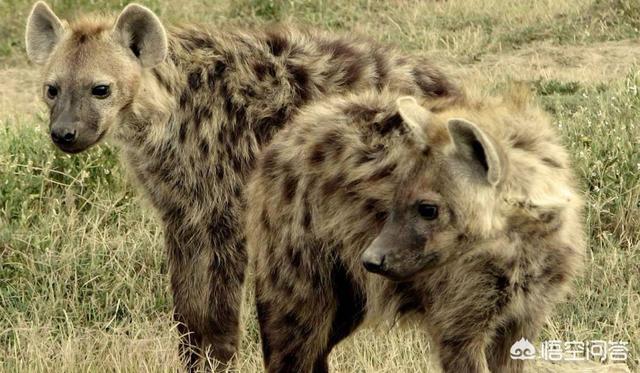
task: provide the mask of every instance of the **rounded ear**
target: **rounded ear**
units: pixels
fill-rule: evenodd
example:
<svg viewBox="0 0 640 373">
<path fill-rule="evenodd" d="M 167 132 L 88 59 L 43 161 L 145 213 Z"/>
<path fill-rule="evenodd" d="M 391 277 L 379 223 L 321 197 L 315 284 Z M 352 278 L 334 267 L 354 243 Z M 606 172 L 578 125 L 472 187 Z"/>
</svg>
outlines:
<svg viewBox="0 0 640 373">
<path fill-rule="evenodd" d="M 165 29 L 157 16 L 149 9 L 143 6 L 136 4 L 128 4 L 117 18 L 113 32 L 116 41 L 120 43 L 126 48 L 130 50 L 140 62 L 143 67 L 152 67 L 162 62 L 165 58 L 168 52 L 168 43 Z"/>
<path fill-rule="evenodd" d="M 64 27 L 61 21 L 47 5 L 46 3 L 39 1 L 34 6 L 28 18 L 26 27 L 25 40 L 26 49 L 28 58 L 34 63 L 39 64 L 44 64 L 47 60 L 56 45 L 60 40 L 64 31 Z"/>
<path fill-rule="evenodd" d="M 452 119 L 448 121 L 448 129 L 453 142 L 455 146 L 455 154 L 462 160 L 467 172 L 464 173 L 466 174 L 483 179 L 491 185 L 495 187 L 501 182 L 504 177 L 506 166 L 506 158 L 502 150 L 495 141 L 475 124 L 463 119 Z"/>
<path fill-rule="evenodd" d="M 396 103 L 398 107 L 398 113 L 409 130 L 410 135 L 413 141 L 422 149 L 427 148 L 427 135 L 423 127 L 428 123 L 431 113 L 423 107 L 419 105 L 414 97 L 408 96 L 404 96 L 397 99 Z"/>
</svg>

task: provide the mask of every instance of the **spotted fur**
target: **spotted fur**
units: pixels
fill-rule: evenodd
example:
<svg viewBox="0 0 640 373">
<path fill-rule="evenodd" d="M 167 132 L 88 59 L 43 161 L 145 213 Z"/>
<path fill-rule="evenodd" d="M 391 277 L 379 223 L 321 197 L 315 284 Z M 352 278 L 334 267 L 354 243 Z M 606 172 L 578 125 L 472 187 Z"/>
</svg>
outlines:
<svg viewBox="0 0 640 373">
<path fill-rule="evenodd" d="M 534 339 L 554 303 L 560 300 L 581 267 L 585 244 L 581 215 L 581 198 L 575 187 L 568 157 L 548 119 L 521 90 L 515 90 L 503 98 L 468 95 L 456 103 L 443 105 L 437 100 L 429 100 L 415 113 L 400 110 L 397 92 L 361 93 L 334 98 L 308 106 L 263 151 L 248 187 L 247 198 L 254 205 L 247 217 L 248 245 L 256 266 L 256 298 L 265 362 L 268 372 L 327 372 L 327 357 L 333 347 L 366 321 L 413 319 L 424 323 L 432 338 L 445 372 L 521 372 L 521 361 L 509 359 L 509 347 L 520 338 Z M 450 118 L 463 118 L 474 123 L 495 143 L 499 157 L 484 159 L 490 164 L 498 159 L 503 171 L 495 187 L 466 168 L 448 127 Z M 366 271 L 362 262 L 363 254 L 383 238 L 401 271 L 384 277 Z M 413 205 L 424 198 L 440 201 L 440 216 L 433 223 L 417 219 Z M 435 259 L 409 272 L 426 252 L 435 252 Z M 393 227 L 399 216 L 409 214 L 410 218 Z M 393 251 L 404 246 L 410 250 Z"/>
<path fill-rule="evenodd" d="M 90 119 L 76 107 L 93 108 L 95 120 L 90 125 L 76 127 L 84 133 L 91 133 L 90 140 L 98 142 L 105 133 L 119 145 L 126 164 L 162 220 L 170 268 L 176 320 L 180 322 L 184 354 L 190 367 L 194 368 L 206 348 L 211 358 L 226 364 L 237 351 L 239 340 L 239 319 L 247 255 L 242 225 L 244 208 L 243 190 L 258 153 L 303 105 L 325 97 L 368 88 L 385 88 L 423 97 L 456 99 L 456 86 L 427 60 L 403 55 L 395 50 L 363 38 L 342 36 L 284 26 L 252 30 L 221 30 L 191 26 L 171 28 L 166 37 L 167 56 L 159 63 L 151 65 L 157 53 L 148 43 L 164 44 L 159 24 L 149 10 L 137 5 L 129 5 L 114 24 L 114 18 L 87 18 L 69 23 L 59 21 L 42 2 L 34 7 L 27 35 L 28 50 L 34 62 L 43 63 L 45 82 L 62 86 L 59 99 L 47 101 L 52 109 L 52 126 L 59 125 L 58 110 L 80 118 L 80 125 Z M 81 81 L 91 82 L 97 72 L 114 79 L 111 101 L 83 97 Z M 297 180 L 290 179 L 282 196 L 288 200 L 297 194 Z M 141 20 L 157 33 L 147 42 L 140 26 Z M 338 150 L 339 138 L 334 144 L 318 150 L 317 158 L 319 162 L 325 151 Z M 80 151 L 91 145 L 87 139 L 80 149 L 64 149 L 68 151 Z"/>
</svg>

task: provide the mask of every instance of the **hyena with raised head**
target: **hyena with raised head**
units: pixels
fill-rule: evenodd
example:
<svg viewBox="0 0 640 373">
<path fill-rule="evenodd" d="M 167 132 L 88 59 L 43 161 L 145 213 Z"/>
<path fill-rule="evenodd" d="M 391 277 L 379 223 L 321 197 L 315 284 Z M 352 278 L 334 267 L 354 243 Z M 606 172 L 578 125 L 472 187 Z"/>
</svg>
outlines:
<svg viewBox="0 0 640 373">
<path fill-rule="evenodd" d="M 353 332 L 365 320 L 394 320 L 400 316 L 414 316 L 426 325 L 445 372 L 521 372 L 521 361 L 510 359 L 510 346 L 522 338 L 534 339 L 552 305 L 561 299 L 581 265 L 585 243 L 581 215 L 581 197 L 576 190 L 568 157 L 546 115 L 517 89 L 503 98 L 467 96 L 453 104 L 442 105 L 438 100 L 420 104 L 413 98 L 386 92 L 347 95 L 307 106 L 262 152 L 246 193 L 255 208 L 248 213 L 247 240 L 256 268 L 256 299 L 266 368 L 271 372 L 327 372 L 327 355 L 336 344 Z"/>
<path fill-rule="evenodd" d="M 28 57 L 35 63 L 43 66 L 43 97 L 50 109 L 50 129 L 52 140 L 65 152 L 74 153 L 86 150 L 108 134 L 119 144 L 125 159 L 162 220 L 169 259 L 175 311 L 183 339 L 182 348 L 189 367 L 195 367 L 204 349 L 209 349 L 208 356 L 226 364 L 237 350 L 241 299 L 247 257 L 242 226 L 243 188 L 257 153 L 303 104 L 324 96 L 362 89 L 384 87 L 424 97 L 456 97 L 457 89 L 426 60 L 401 55 L 392 49 L 368 41 L 284 28 L 249 31 L 216 31 L 192 27 L 176 28 L 167 33 L 156 15 L 147 8 L 133 4 L 126 7 L 117 18 L 86 17 L 70 22 L 61 21 L 46 4 L 39 2 L 34 7 L 27 23 L 26 40 Z"/>
</svg>

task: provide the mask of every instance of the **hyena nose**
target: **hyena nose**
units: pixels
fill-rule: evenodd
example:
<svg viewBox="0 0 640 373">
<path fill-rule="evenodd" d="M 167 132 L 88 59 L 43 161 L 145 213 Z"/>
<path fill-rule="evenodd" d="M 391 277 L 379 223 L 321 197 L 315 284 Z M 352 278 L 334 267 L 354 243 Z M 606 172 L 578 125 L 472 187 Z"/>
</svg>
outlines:
<svg viewBox="0 0 640 373">
<path fill-rule="evenodd" d="M 380 273 L 384 272 L 384 267 L 385 255 L 363 255 L 362 262 L 366 270 L 373 273 Z"/>
<path fill-rule="evenodd" d="M 74 129 L 64 127 L 59 128 L 55 128 L 51 130 L 51 137 L 53 142 L 59 145 L 72 145 L 75 141 L 77 137 Z"/>
</svg>

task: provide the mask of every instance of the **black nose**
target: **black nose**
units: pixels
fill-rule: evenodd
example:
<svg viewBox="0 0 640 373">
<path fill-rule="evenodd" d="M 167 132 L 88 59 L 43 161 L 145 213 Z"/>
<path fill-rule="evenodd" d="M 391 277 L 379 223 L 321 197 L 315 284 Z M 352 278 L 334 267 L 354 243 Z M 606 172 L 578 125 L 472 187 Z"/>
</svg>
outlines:
<svg viewBox="0 0 640 373">
<path fill-rule="evenodd" d="M 365 259 L 363 259 L 363 264 L 366 270 L 373 273 L 382 273 L 384 270 L 384 265 L 385 257 L 386 256 L 382 255 L 380 256 L 368 257 Z"/>
<path fill-rule="evenodd" d="M 75 129 L 66 128 L 56 128 L 51 130 L 51 137 L 53 142 L 60 145 L 70 145 L 74 143 L 77 137 Z"/>
</svg>

